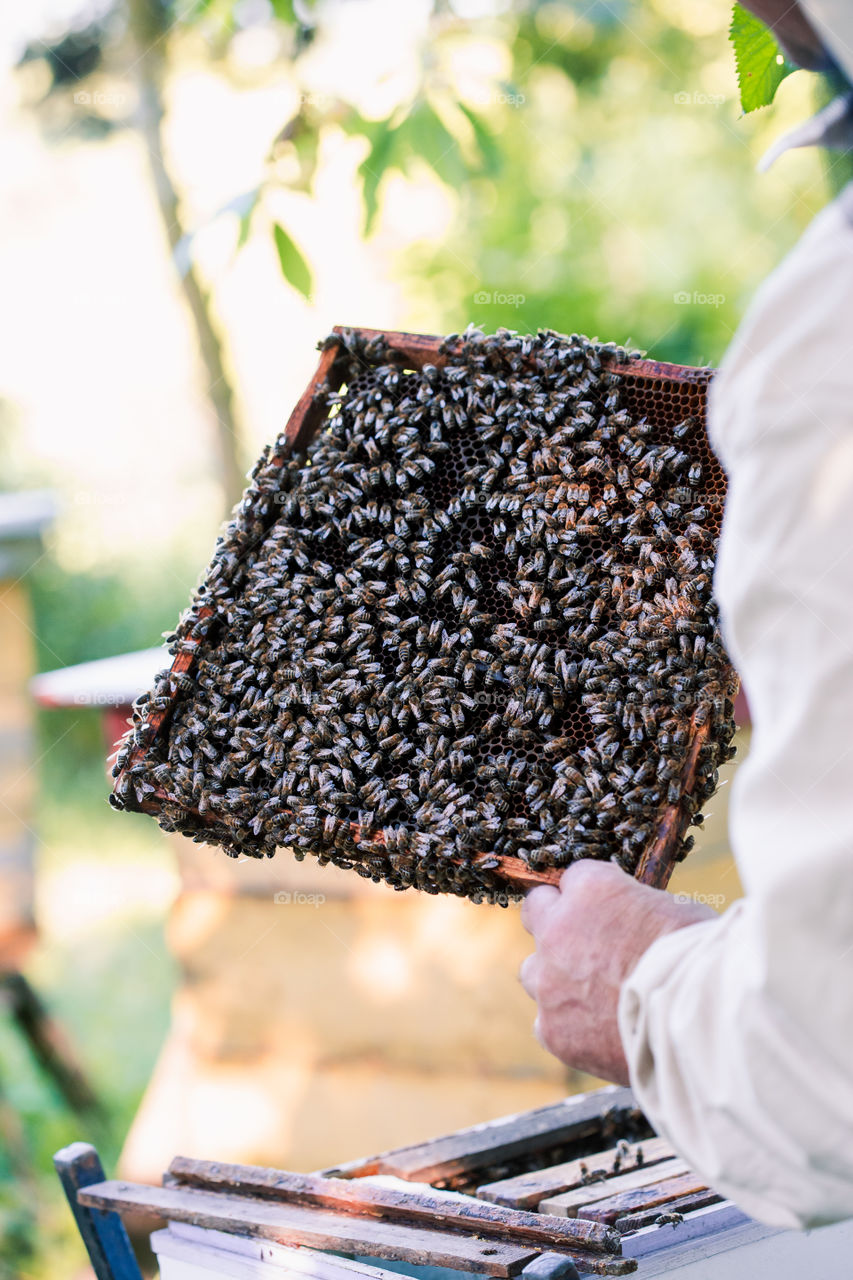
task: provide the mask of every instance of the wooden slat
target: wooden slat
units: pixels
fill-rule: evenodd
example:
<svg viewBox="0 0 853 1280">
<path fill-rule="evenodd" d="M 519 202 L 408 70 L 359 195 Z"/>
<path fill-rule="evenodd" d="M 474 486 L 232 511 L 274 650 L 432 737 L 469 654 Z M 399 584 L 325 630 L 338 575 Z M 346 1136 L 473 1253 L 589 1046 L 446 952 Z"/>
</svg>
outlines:
<svg viewBox="0 0 853 1280">
<path fill-rule="evenodd" d="M 377 1172 L 392 1174 L 407 1180 L 434 1183 L 473 1174 L 480 1170 L 507 1160 L 549 1149 L 569 1141 L 600 1134 L 603 1116 L 612 1109 L 633 1109 L 636 1105 L 631 1089 L 609 1087 L 531 1111 L 461 1130 L 425 1143 L 392 1150 L 336 1171 L 352 1177 Z"/>
<path fill-rule="evenodd" d="M 195 1190 L 106 1181 L 80 1192 L 79 1202 L 90 1207 L 126 1212 L 135 1211 L 152 1214 L 166 1219 L 292 1245 L 405 1261 L 419 1265 L 435 1265 L 504 1277 L 515 1275 L 539 1252 L 533 1248 L 507 1244 L 346 1215 Z"/>
<path fill-rule="evenodd" d="M 684 1215 L 722 1201 L 724 1197 L 710 1188 L 706 1187 L 694 1193 L 666 1202 L 663 1207 L 659 1205 L 616 1218 L 614 1226 L 622 1234 L 638 1230 L 653 1224 L 662 1213 L 678 1213 Z"/>
<path fill-rule="evenodd" d="M 578 1209 L 578 1216 L 594 1221 L 613 1224 L 620 1218 L 630 1213 L 661 1206 L 666 1206 L 668 1202 L 706 1190 L 706 1183 L 698 1176 L 690 1171 L 680 1176 L 669 1178 L 648 1187 L 622 1193 L 595 1202 Z"/>
<path fill-rule="evenodd" d="M 86 1188 L 78 1198 L 87 1207 L 119 1212 L 140 1212 L 173 1221 L 286 1244 L 405 1262 L 420 1266 L 437 1266 L 497 1277 L 515 1276 L 540 1253 L 537 1249 L 467 1235 L 423 1229 L 404 1224 L 332 1213 L 300 1206 L 277 1204 L 254 1198 L 244 1198 L 191 1189 L 113 1182 L 106 1182 Z M 582 1272 L 607 1275 L 625 1275 L 636 1269 L 636 1259 L 572 1249 L 566 1251 Z"/>
<path fill-rule="evenodd" d="M 477 1188 L 477 1196 L 492 1203 L 522 1210 L 534 1209 L 547 1197 L 561 1194 L 583 1184 L 585 1171 L 592 1176 L 603 1170 L 610 1179 L 638 1168 L 653 1165 L 663 1160 L 674 1158 L 675 1154 L 669 1143 L 661 1137 L 629 1144 L 621 1160 L 619 1173 L 612 1172 L 615 1153 L 614 1147 L 562 1163 L 483 1185 Z"/>
<path fill-rule="evenodd" d="M 220 1163 L 176 1157 L 169 1166 L 167 1185 L 177 1184 L 243 1196 L 258 1196 L 284 1203 L 315 1206 L 339 1213 L 351 1213 L 446 1230 L 461 1230 L 517 1243 L 544 1247 L 557 1246 L 615 1253 L 622 1251 L 618 1233 L 596 1224 L 560 1217 L 528 1213 L 483 1203 L 475 1199 L 376 1186 L 361 1180 L 338 1179 L 254 1166 Z"/>
<path fill-rule="evenodd" d="M 663 1178 L 670 1178 L 690 1172 L 684 1160 L 672 1158 L 648 1167 L 642 1167 L 606 1180 L 578 1186 L 563 1194 L 542 1200 L 540 1206 L 541 1212 L 558 1215 L 577 1216 L 579 1209 L 596 1201 L 622 1193 L 632 1192 L 660 1182 Z"/>
</svg>

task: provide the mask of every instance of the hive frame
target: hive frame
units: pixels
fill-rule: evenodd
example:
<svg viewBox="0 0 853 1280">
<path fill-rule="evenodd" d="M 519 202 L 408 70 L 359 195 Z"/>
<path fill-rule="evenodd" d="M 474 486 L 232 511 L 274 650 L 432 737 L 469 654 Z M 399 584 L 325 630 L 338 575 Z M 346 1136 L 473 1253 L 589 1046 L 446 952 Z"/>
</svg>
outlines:
<svg viewBox="0 0 853 1280">
<path fill-rule="evenodd" d="M 440 368 L 447 363 L 448 353 L 463 345 L 462 337 L 450 344 L 441 336 L 335 326 L 323 350 L 316 370 L 292 412 L 285 427 L 283 457 L 306 448 L 325 420 L 327 410 L 326 391 L 340 389 L 346 375 L 341 355 L 353 356 L 343 340 L 350 335 L 362 343 L 381 338 L 389 350 L 403 359 L 405 368 L 418 369 L 428 363 Z M 653 837 L 641 855 L 634 878 L 660 890 L 666 887 L 673 872 L 691 815 L 683 800 L 693 789 L 701 749 L 709 736 L 710 724 L 692 725 L 689 745 L 680 779 L 681 801 L 664 807 Z M 714 371 L 643 359 L 631 359 L 627 363 L 611 365 L 612 370 L 640 386 L 662 381 L 691 385 L 704 392 Z M 519 894 L 539 885 L 558 886 L 565 868 L 531 869 L 519 858 L 484 853 L 469 860 L 473 864 L 489 859 L 491 873 L 506 884 L 509 893 Z M 179 690 L 173 681 L 170 693 L 172 706 L 147 716 L 151 728 L 147 742 L 132 749 L 119 776 L 141 761 L 166 728 Z M 169 798 L 167 791 L 158 788 L 152 795 L 127 807 L 155 815 Z M 196 659 L 193 650 L 177 653 L 171 665 L 171 675 L 187 674 Z M 350 823 L 354 841 L 372 845 L 381 842 L 381 833 L 375 831 L 368 837 L 358 823 Z M 212 616 L 212 608 L 203 606 L 197 610 L 199 620 Z"/>
</svg>

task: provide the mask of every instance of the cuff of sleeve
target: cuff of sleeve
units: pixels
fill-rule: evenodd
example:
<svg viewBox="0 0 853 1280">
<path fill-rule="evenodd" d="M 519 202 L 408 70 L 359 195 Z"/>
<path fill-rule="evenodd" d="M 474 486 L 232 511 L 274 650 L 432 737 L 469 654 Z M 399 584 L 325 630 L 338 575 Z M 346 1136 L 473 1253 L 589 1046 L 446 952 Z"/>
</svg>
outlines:
<svg viewBox="0 0 853 1280">
<path fill-rule="evenodd" d="M 723 923 L 721 919 L 700 922 L 665 934 L 658 938 L 648 947 L 622 985 L 618 1008 L 619 1029 L 630 1068 L 633 1052 L 647 1033 L 645 1016 L 650 994 L 666 982 L 685 956 L 702 944 L 710 930 L 719 930 Z"/>
<path fill-rule="evenodd" d="M 700 922 L 662 935 L 646 950 L 622 985 L 617 1013 L 619 1030 L 629 1071 L 630 1082 L 638 1103 L 658 1132 L 671 1138 L 662 1108 L 660 1081 L 656 1074 L 652 1024 L 660 1021 L 658 1008 L 656 1018 L 651 1017 L 654 994 L 668 984 L 673 974 L 688 957 L 707 944 L 713 945 L 739 912 L 737 904 L 721 918 Z"/>
</svg>

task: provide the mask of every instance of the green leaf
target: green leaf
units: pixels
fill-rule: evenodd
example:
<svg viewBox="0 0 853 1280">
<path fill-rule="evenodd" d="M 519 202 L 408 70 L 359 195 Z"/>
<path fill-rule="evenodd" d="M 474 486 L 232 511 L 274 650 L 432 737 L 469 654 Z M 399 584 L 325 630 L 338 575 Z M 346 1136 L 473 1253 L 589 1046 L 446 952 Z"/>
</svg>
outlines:
<svg viewBox="0 0 853 1280">
<path fill-rule="evenodd" d="M 282 273 L 286 280 L 306 298 L 310 300 L 313 283 L 312 273 L 306 260 L 291 238 L 279 223 L 273 225 L 273 234 Z"/>
<path fill-rule="evenodd" d="M 372 229 L 378 210 L 378 190 L 385 173 L 391 168 L 395 150 L 398 141 L 397 128 L 391 126 L 388 120 L 376 122 L 363 121 L 363 130 L 370 144 L 370 151 L 358 169 L 363 181 L 363 197 L 365 208 L 364 234 L 368 235 Z"/>
<path fill-rule="evenodd" d="M 404 138 L 410 152 L 425 161 L 446 185 L 457 188 L 470 176 L 458 141 L 449 131 L 435 110 L 426 99 L 420 99 L 398 127 L 398 131 Z"/>
<path fill-rule="evenodd" d="M 244 246 L 248 239 L 250 231 L 252 216 L 260 201 L 261 189 L 259 186 L 253 194 L 252 198 L 240 215 L 238 240 L 236 246 L 238 250 Z"/>
<path fill-rule="evenodd" d="M 479 153 L 481 157 L 483 171 L 489 176 L 496 176 L 503 166 L 503 155 L 494 135 L 481 118 L 461 101 L 458 105 L 471 124 Z"/>
<path fill-rule="evenodd" d="M 271 6 L 275 17 L 280 20 L 293 24 L 296 20 L 293 0 L 271 0 Z"/>
<path fill-rule="evenodd" d="M 734 6 L 729 36 L 734 49 L 742 109 L 746 113 L 771 104 L 782 81 L 797 68 L 784 57 L 772 32 L 757 18 L 737 2 Z"/>
</svg>

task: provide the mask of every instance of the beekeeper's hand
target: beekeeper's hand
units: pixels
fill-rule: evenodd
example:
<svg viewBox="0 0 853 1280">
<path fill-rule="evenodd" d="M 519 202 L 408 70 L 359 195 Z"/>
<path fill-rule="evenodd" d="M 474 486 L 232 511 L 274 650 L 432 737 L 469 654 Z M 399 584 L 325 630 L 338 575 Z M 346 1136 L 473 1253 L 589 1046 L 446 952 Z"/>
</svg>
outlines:
<svg viewBox="0 0 853 1280">
<path fill-rule="evenodd" d="M 522 907 L 522 923 L 535 939 L 537 951 L 524 960 L 519 977 L 526 991 L 539 1005 L 534 1031 L 545 1048 L 568 1065 L 616 1083 L 628 1084 L 628 1071 L 617 1022 L 617 1009 L 621 985 L 649 946 L 659 935 L 715 917 L 712 909 L 641 884 L 614 865 L 586 859 L 574 864 L 563 873 L 559 888 L 543 885 L 529 892 Z"/>
</svg>

